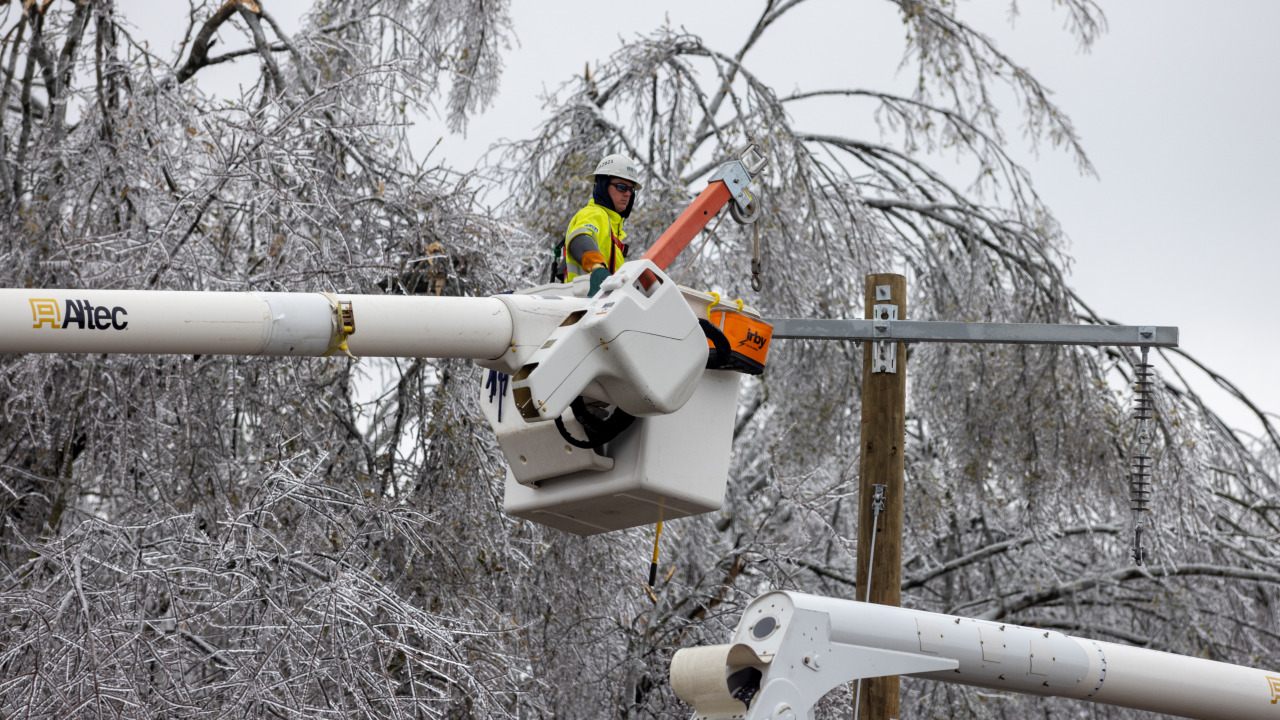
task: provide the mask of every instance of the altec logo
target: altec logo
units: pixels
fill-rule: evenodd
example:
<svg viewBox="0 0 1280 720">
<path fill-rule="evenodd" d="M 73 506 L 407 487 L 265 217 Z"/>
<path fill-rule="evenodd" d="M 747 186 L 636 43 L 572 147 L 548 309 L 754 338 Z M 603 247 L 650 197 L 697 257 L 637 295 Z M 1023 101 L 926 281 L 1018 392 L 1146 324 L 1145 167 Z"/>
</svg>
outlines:
<svg viewBox="0 0 1280 720">
<path fill-rule="evenodd" d="M 30 299 L 33 319 L 33 328 L 64 329 L 70 327 L 104 330 L 110 329 L 123 330 L 128 326 L 128 321 L 121 318 L 129 313 L 122 307 L 94 306 L 89 300 L 65 300 L 65 313 L 56 299 Z"/>
</svg>

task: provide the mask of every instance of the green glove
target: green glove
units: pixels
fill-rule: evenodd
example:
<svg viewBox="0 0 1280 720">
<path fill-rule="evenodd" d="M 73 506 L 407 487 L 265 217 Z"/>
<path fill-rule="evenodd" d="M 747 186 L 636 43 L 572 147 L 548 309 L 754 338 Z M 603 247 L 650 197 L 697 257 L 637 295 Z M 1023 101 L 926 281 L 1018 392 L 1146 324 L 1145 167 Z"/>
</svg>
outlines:
<svg viewBox="0 0 1280 720">
<path fill-rule="evenodd" d="M 590 275 L 590 283 L 588 297 L 593 297 L 599 292 L 601 284 L 611 275 L 607 267 L 599 266 L 594 269 Z"/>
</svg>

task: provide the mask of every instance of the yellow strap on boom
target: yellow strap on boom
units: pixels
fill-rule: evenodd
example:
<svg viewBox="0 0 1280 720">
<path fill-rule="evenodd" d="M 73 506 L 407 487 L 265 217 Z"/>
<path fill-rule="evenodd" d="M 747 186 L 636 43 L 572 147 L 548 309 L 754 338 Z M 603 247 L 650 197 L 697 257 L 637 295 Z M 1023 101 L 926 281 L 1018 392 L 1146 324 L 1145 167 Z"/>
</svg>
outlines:
<svg viewBox="0 0 1280 720">
<path fill-rule="evenodd" d="M 321 357 L 328 357 L 341 350 L 349 357 L 360 363 L 360 359 L 351 354 L 347 344 L 347 338 L 355 332 L 354 312 L 351 301 L 340 301 L 333 293 L 320 292 L 328 300 L 335 317 L 335 329 L 332 334 L 330 344 L 327 350 Z"/>
</svg>

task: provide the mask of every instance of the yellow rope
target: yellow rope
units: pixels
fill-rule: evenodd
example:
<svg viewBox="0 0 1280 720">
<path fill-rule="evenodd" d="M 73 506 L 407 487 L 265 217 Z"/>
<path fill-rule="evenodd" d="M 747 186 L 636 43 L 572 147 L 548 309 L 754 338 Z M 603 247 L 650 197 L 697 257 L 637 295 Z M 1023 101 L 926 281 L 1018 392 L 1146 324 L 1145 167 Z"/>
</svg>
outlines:
<svg viewBox="0 0 1280 720">
<path fill-rule="evenodd" d="M 652 587 L 656 583 L 657 569 L 657 564 L 659 553 L 659 540 L 663 526 L 662 516 L 663 512 L 663 506 L 660 502 L 654 542 L 653 552 L 650 569 L 648 587 Z"/>
<path fill-rule="evenodd" d="M 660 519 L 656 526 L 652 563 L 656 565 L 659 554 L 659 540 L 663 527 L 663 523 Z"/>
</svg>

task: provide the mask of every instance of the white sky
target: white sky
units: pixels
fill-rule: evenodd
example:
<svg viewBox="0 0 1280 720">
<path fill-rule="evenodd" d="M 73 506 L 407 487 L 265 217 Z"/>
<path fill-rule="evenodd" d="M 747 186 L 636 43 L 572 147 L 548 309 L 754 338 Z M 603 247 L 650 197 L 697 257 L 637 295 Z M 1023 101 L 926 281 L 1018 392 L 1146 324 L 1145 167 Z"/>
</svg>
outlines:
<svg viewBox="0 0 1280 720">
<path fill-rule="evenodd" d="M 1063 152 L 1044 149 L 1038 158 L 1019 146 L 1012 151 L 1030 167 L 1039 191 L 1073 241 L 1073 285 L 1098 313 L 1126 324 L 1179 325 L 1183 346 L 1238 384 L 1265 408 L 1280 409 L 1280 386 L 1271 370 L 1280 345 L 1271 313 L 1280 291 L 1271 276 L 1280 266 L 1270 202 L 1279 189 L 1280 141 L 1275 130 L 1280 112 L 1280 47 L 1273 35 L 1280 22 L 1280 2 L 1238 0 L 1227 5 L 1179 0 L 1158 2 L 1102 2 L 1111 27 L 1089 54 L 1080 54 L 1049 0 L 1022 0 L 1021 15 L 1011 28 L 1007 2 L 961 2 L 960 17 L 995 37 L 1000 47 L 1056 92 L 1055 100 L 1073 119 L 1101 179 L 1081 177 Z M 506 69 L 496 106 L 472 122 L 465 137 L 448 135 L 439 117 L 423 121 L 414 130 L 415 144 L 426 148 L 443 136 L 437 156 L 458 167 L 472 167 L 495 140 L 529 137 L 544 114 L 539 96 L 618 48 L 621 36 L 647 32 L 670 20 L 726 52 L 734 52 L 756 19 L 759 4 L 686 0 L 664 4 L 515 0 L 512 13 L 520 43 L 506 57 Z M 747 59 L 747 66 L 780 91 L 851 87 L 910 90 L 911 73 L 895 74 L 905 30 L 891 4 L 882 0 L 808 0 L 776 25 Z M 170 46 L 185 30 L 186 3 L 121 0 L 118 6 L 156 50 Z M 794 114 L 804 129 L 879 139 L 866 104 L 824 100 Z M 196 80 L 213 92 L 230 94 L 256 61 L 251 58 L 201 71 Z M 269 10 L 291 31 L 309 3 L 302 0 L 265 0 Z M 1231 422 L 1251 428 L 1248 411 L 1195 382 Z M 1006 112 L 1010 138 L 1020 138 L 1012 105 Z M 933 163 L 944 171 L 955 163 L 942 157 Z M 242 41 L 227 35 L 226 50 Z"/>
</svg>

